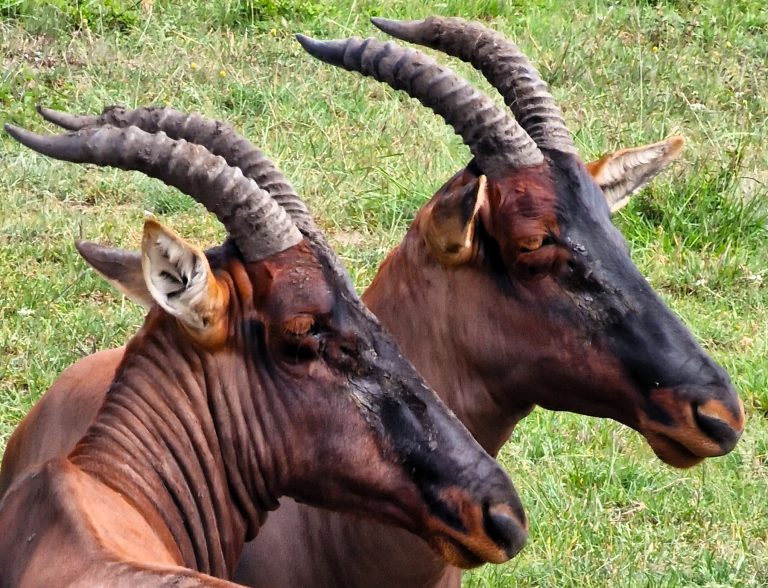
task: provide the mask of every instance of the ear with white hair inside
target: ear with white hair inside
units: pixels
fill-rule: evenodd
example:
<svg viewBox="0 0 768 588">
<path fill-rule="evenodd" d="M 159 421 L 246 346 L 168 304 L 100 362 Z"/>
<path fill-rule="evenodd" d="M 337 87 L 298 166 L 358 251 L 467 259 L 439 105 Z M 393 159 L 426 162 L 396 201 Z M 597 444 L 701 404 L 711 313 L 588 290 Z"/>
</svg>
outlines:
<svg viewBox="0 0 768 588">
<path fill-rule="evenodd" d="M 189 329 L 199 335 L 205 335 L 208 330 L 219 327 L 227 306 L 227 289 L 221 286 L 211 270 L 205 254 L 199 249 L 193 246 L 151 217 L 145 221 L 143 233 L 141 261 L 142 271 L 147 289 L 156 303 L 179 320 Z"/>
<path fill-rule="evenodd" d="M 637 192 L 665 169 L 678 157 L 684 145 L 684 138 L 680 136 L 672 136 L 660 142 L 633 148 L 625 149 L 610 153 L 593 162 L 587 164 L 587 168 L 595 181 L 603 191 L 612 213 L 624 207 L 629 201 L 630 196 Z"/>
</svg>

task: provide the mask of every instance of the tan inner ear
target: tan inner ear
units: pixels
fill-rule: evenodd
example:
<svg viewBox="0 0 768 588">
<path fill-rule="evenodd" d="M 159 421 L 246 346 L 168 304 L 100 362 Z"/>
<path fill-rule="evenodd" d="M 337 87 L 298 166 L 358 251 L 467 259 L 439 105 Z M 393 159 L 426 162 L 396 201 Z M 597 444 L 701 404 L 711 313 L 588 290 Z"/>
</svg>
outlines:
<svg viewBox="0 0 768 588">
<path fill-rule="evenodd" d="M 456 265 L 466 263 L 474 253 L 474 238 L 476 219 L 479 212 L 487 206 L 488 198 L 487 176 L 481 175 L 473 185 L 465 186 L 452 193 L 438 195 L 422 218 L 421 228 L 425 241 L 439 262 L 448 265 Z M 473 206 L 467 215 L 469 205 Z"/>
<path fill-rule="evenodd" d="M 622 150 L 607 154 L 595 161 L 586 165 L 595 182 L 602 188 L 612 213 L 627 205 L 631 195 L 637 192 L 665 169 L 679 156 L 686 141 L 680 136 L 672 136 L 658 143 Z"/>
<path fill-rule="evenodd" d="M 220 330 L 225 318 L 228 300 L 227 289 L 221 286 L 211 270 L 204 253 L 152 218 L 145 221 L 142 243 L 142 271 L 147 288 L 155 302 L 178 319 L 199 338 L 209 340 L 214 332 Z"/>
</svg>

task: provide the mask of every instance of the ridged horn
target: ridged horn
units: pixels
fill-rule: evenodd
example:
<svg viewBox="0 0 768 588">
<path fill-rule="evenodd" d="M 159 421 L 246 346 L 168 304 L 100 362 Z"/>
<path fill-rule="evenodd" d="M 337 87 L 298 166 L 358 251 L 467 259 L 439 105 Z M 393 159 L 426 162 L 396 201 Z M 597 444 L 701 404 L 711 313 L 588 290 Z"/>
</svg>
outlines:
<svg viewBox="0 0 768 588">
<path fill-rule="evenodd" d="M 418 21 L 397 21 L 380 18 L 371 18 L 373 24 L 383 31 L 399 39 L 429 47 L 468 62 L 481 71 L 488 81 L 499 91 L 521 125 L 540 148 L 576 154 L 576 149 L 558 106 L 538 72 L 517 45 L 508 40 L 503 35 L 476 22 L 470 22 L 460 18 L 432 17 Z"/>
<path fill-rule="evenodd" d="M 356 37 L 340 40 L 320 41 L 298 34 L 297 39 L 306 51 L 322 61 L 372 77 L 408 94 L 441 116 L 463 139 L 474 155 L 481 170 L 488 176 L 502 176 L 512 169 L 536 165 L 543 161 L 543 155 L 533 141 L 510 115 L 448 68 L 438 65 L 434 60 L 417 50 L 401 47 L 392 42 L 384 43 L 372 38 L 364 40 Z"/>
<path fill-rule="evenodd" d="M 149 133 L 165 132 L 172 139 L 181 139 L 204 146 L 213 154 L 223 157 L 230 166 L 240 168 L 245 176 L 252 179 L 283 207 L 300 229 L 315 229 L 314 222 L 305 204 L 299 197 L 292 185 L 270 159 L 230 125 L 217 120 L 207 119 L 196 113 L 184 113 L 170 107 L 148 107 L 129 110 L 120 106 L 107 106 L 99 116 L 75 115 L 38 106 L 37 110 L 44 119 L 68 130 L 78 130 L 89 127 L 108 125 L 122 128 L 135 126 Z"/>
<path fill-rule="evenodd" d="M 252 180 L 244 177 L 240 169 L 229 166 L 223 158 L 213 155 L 205 147 L 182 140 L 173 140 L 163 133 L 151 134 L 136 127 L 118 128 L 110 126 L 93 127 L 61 135 L 40 135 L 6 123 L 5 129 L 16 140 L 37 152 L 60 160 L 139 171 L 177 188 L 202 204 L 222 222 L 247 261 L 257 261 L 295 245 L 302 240 L 302 235 L 280 206 Z"/>
</svg>

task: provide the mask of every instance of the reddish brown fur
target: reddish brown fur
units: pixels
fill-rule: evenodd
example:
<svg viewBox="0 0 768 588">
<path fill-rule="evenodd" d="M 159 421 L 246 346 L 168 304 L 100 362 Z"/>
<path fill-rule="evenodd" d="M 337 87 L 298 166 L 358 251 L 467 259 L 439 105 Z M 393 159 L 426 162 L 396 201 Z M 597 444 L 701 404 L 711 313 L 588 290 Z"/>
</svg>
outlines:
<svg viewBox="0 0 768 588">
<path fill-rule="evenodd" d="M 540 248 L 546 238 L 557 238 L 560 232 L 555 188 L 545 165 L 534 168 L 529 168 L 495 182 L 489 182 L 489 205 L 487 213 L 482 218 L 489 234 L 493 236 L 498 244 L 502 257 L 510 264 L 514 263 L 516 270 L 523 278 L 553 272 L 568 259 L 568 250 L 559 246 Z"/>
<path fill-rule="evenodd" d="M 487 214 L 483 216 L 484 225 L 491 234 L 498 235 L 502 249 L 515 253 L 519 251 L 518 243 L 531 237 L 549 233 L 559 234 L 556 192 L 547 167 L 543 165 L 521 170 L 514 174 L 489 182 L 489 209 Z M 448 186 L 449 190 L 455 188 Z"/>
<path fill-rule="evenodd" d="M 104 400 L 104 396 L 124 355 L 125 346 L 92 354 L 75 363 L 64 371 L 45 394 L 45 401 L 36 403 L 14 431 L 4 453 L 0 475 L 0 498 L 4 495 L 12 482 L 24 471 L 55 457 L 66 455 L 73 449 L 75 444 L 84 434 Z"/>
<path fill-rule="evenodd" d="M 572 299 L 553 277 L 572 256 L 567 243 L 561 240 L 556 192 L 546 169 L 522 170 L 502 180 L 489 181 L 488 205 L 478 213 L 489 240 L 476 240 L 461 264 L 446 263 L 431 249 L 433 242 L 422 234 L 437 198 L 468 185 L 476 176 L 467 170 L 456 175 L 419 212 L 405 239 L 387 258 L 363 298 L 368 306 L 392 331 L 411 360 L 486 449 L 495 455 L 517 424 L 538 403 L 548 408 L 616 419 L 643 432 L 660 457 L 677 466 L 689 467 L 708 455 L 722 455 L 723 449 L 712 444 L 693 423 L 690 401 L 678 392 L 667 407 L 672 411 L 688 410 L 688 416 L 666 431 L 696 447 L 699 455 L 680 445 L 671 448 L 648 423 L 643 415 L 646 399 L 611 350 L 597 339 L 590 339 L 563 315 Z M 278 513 L 259 540 L 248 545 L 237 577 L 252 586 L 333 585 L 363 586 L 367 585 L 451 587 L 460 584 L 460 574 L 433 562 L 418 541 L 404 534 L 289 503 Z M 280 578 L 277 571 L 287 566 L 267 564 L 272 553 L 292 552 L 292 578 Z M 555 241 L 544 250 L 524 251 L 548 233 Z M 717 402 L 736 431 L 743 429 L 743 420 Z M 323 533 L 324 545 L 310 544 L 301 538 Z M 540 279 L 531 280 L 531 267 Z M 499 250 L 488 250 L 490 240 Z"/>
</svg>

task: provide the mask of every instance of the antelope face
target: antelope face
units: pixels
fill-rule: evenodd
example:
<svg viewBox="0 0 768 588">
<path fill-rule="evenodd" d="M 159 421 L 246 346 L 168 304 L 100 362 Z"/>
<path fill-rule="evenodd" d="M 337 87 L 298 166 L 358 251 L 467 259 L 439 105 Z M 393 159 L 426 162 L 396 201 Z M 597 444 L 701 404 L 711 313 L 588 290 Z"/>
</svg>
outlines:
<svg viewBox="0 0 768 588">
<path fill-rule="evenodd" d="M 521 397 L 546 408 L 612 418 L 640 431 L 660 458 L 676 467 L 689 467 L 704 458 L 730 452 L 743 431 L 743 407 L 725 371 L 702 350 L 685 327 L 655 294 L 631 261 L 625 241 L 612 224 L 604 196 L 582 164 L 572 156 L 554 155 L 545 164 L 496 180 L 486 180 L 467 169 L 448 182 L 419 215 L 411 231 L 417 231 L 435 260 L 446 259 L 446 251 L 434 244 L 457 240 L 451 235 L 434 235 L 452 224 L 446 221 L 446 204 L 460 195 L 469 202 L 455 210 L 478 208 L 473 217 L 463 216 L 473 235 L 465 248 L 456 249 L 444 270 L 451 273 L 452 288 L 465 303 L 461 311 L 476 318 L 466 348 L 469 363 L 493 377 L 503 407 L 507 390 L 510 410 L 518 408 Z"/>
</svg>

